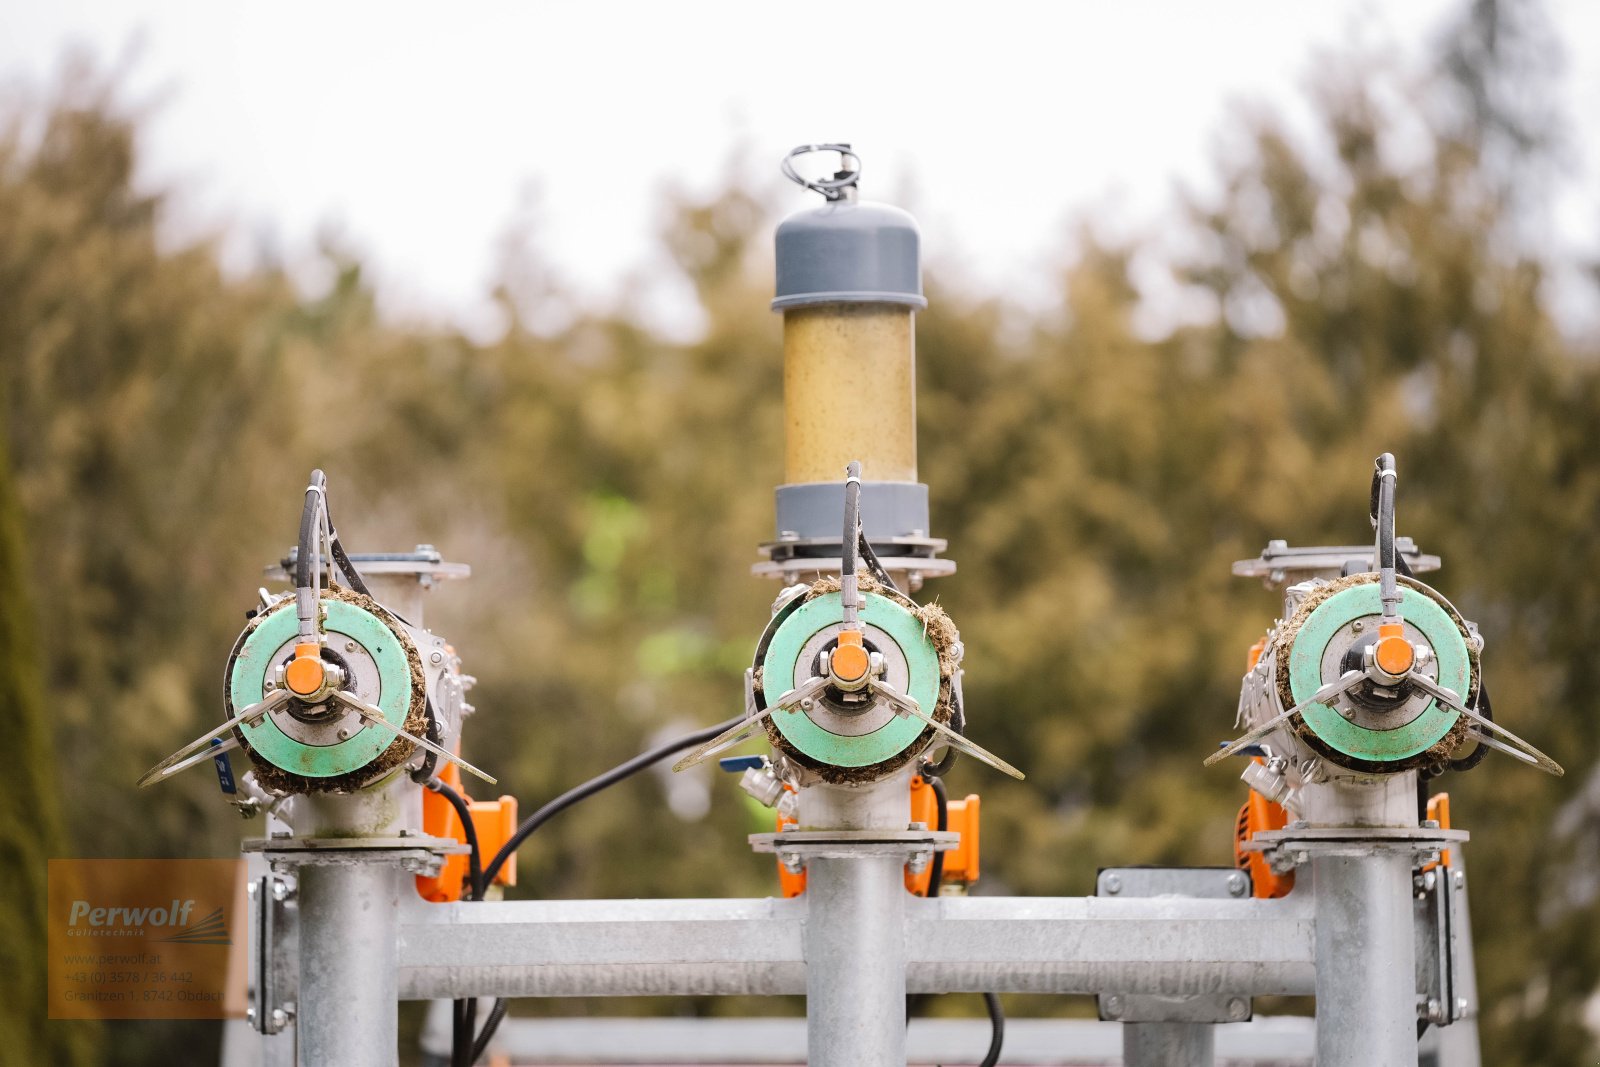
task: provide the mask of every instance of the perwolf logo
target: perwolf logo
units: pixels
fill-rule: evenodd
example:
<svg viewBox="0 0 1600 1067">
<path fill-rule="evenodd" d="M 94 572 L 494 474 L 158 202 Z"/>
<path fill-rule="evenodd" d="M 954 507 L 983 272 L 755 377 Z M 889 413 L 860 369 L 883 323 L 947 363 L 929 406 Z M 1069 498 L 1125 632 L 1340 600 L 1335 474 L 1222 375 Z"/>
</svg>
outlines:
<svg viewBox="0 0 1600 1067">
<path fill-rule="evenodd" d="M 195 905 L 195 900 L 173 900 L 170 907 L 94 907 L 84 900 L 73 901 L 69 915 L 68 927 L 78 927 L 81 919 L 89 929 L 81 930 L 81 936 L 134 936 L 143 933 L 145 927 L 168 927 L 186 923 Z M 228 936 L 222 908 L 218 907 L 207 915 L 159 941 L 185 944 L 230 945 L 231 941 Z"/>
</svg>

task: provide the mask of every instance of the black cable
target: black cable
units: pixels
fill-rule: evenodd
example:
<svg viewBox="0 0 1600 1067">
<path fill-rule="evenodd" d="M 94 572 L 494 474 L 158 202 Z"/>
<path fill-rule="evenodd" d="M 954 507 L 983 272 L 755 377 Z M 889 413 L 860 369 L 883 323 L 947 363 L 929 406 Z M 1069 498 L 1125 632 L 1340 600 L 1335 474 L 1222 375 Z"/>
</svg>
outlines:
<svg viewBox="0 0 1600 1067">
<path fill-rule="evenodd" d="M 482 900 L 485 885 L 481 863 L 481 856 L 478 837 L 468 802 L 457 790 L 441 780 L 431 779 L 424 784 L 426 788 L 444 797 L 455 811 L 464 828 L 464 834 L 468 849 L 469 874 L 467 889 L 467 900 Z"/>
<path fill-rule="evenodd" d="M 485 884 L 491 883 L 504 864 L 529 836 L 545 822 L 570 806 L 633 775 L 666 757 L 710 740 L 743 721 L 746 716 L 742 714 L 723 722 L 679 738 L 647 751 L 588 781 L 562 794 L 539 809 L 521 823 L 517 830 L 486 866 L 484 873 Z"/>
<path fill-rule="evenodd" d="M 996 1067 L 1003 1048 L 1005 1021 L 1004 1011 L 997 994 L 991 992 L 982 994 L 991 1023 L 991 1043 L 979 1067 Z M 928 765 L 924 765 L 923 772 L 925 779 L 934 791 L 936 800 L 936 828 L 940 831 L 948 830 L 948 799 L 945 785 L 939 777 L 932 775 Z M 941 851 L 934 854 L 927 893 L 930 899 L 938 896 L 942 880 L 945 853 Z"/>
<path fill-rule="evenodd" d="M 991 1023 L 991 1042 L 987 1053 L 978 1067 L 995 1067 L 999 1060 L 1004 1043 L 1005 1015 L 998 995 L 987 991 L 983 996 Z"/>
<path fill-rule="evenodd" d="M 425 786 L 432 780 L 437 767 L 438 757 L 437 753 L 430 749 L 424 749 L 424 762 L 410 773 L 412 780 Z M 441 746 L 444 742 L 443 729 L 438 720 L 431 698 L 425 695 L 426 733 L 428 739 Z"/>
<path fill-rule="evenodd" d="M 935 777 L 941 777 L 947 773 L 957 761 L 959 754 L 954 746 L 947 746 L 945 754 L 937 763 L 926 764 L 925 774 Z M 952 680 L 952 713 L 949 727 L 957 733 L 964 735 L 964 706 L 954 680 Z"/>
<path fill-rule="evenodd" d="M 468 803 L 460 793 L 446 783 L 437 779 L 431 779 L 424 783 L 427 789 L 444 797 L 455 811 L 462 824 L 468 849 L 469 873 L 465 896 L 469 901 L 482 899 L 483 892 L 480 845 Z M 454 1000 L 452 1007 L 452 1067 L 470 1067 L 472 1060 L 462 1058 L 472 1044 L 476 998 Z"/>
<path fill-rule="evenodd" d="M 948 829 L 948 797 L 946 788 L 940 777 L 932 774 L 928 765 L 924 765 L 923 772 L 925 779 L 934 792 L 936 803 L 936 831 L 943 832 Z M 945 852 L 936 850 L 931 861 L 930 877 L 926 895 L 930 899 L 938 897 L 943 875 Z"/>
<path fill-rule="evenodd" d="M 485 1020 L 483 1028 L 472 1047 L 471 1057 L 468 1062 L 468 1067 L 478 1062 L 486 1052 L 491 1039 L 507 1013 L 510 1001 L 503 997 L 496 1000 Z"/>
<path fill-rule="evenodd" d="M 347 554 L 335 530 L 330 537 L 331 549 L 334 561 L 345 576 L 350 587 L 355 591 L 364 595 L 371 596 L 371 592 Z M 334 530 L 330 514 L 329 522 L 330 530 Z"/>
<path fill-rule="evenodd" d="M 516 832 L 494 856 L 483 873 L 482 884 L 490 884 L 508 859 L 538 828 L 561 811 L 621 781 L 667 757 L 710 740 L 743 721 L 746 716 L 742 715 L 671 741 L 647 751 L 564 793 L 540 808 L 520 824 Z M 507 998 L 497 998 L 476 1041 L 472 1043 L 473 1057 L 464 1067 L 470 1067 L 486 1048 L 507 1012 Z"/>
<path fill-rule="evenodd" d="M 1466 756 L 1450 760 L 1448 766 L 1452 771 L 1467 771 L 1475 767 L 1488 756 L 1489 746 L 1479 741 Z M 1474 710 L 1490 722 L 1495 722 L 1488 690 L 1482 678 L 1480 665 L 1479 686 Z"/>
<path fill-rule="evenodd" d="M 860 533 L 858 542 L 861 558 L 867 563 L 870 573 L 884 586 L 898 592 L 902 592 L 882 564 L 866 535 L 863 528 Z"/>
</svg>

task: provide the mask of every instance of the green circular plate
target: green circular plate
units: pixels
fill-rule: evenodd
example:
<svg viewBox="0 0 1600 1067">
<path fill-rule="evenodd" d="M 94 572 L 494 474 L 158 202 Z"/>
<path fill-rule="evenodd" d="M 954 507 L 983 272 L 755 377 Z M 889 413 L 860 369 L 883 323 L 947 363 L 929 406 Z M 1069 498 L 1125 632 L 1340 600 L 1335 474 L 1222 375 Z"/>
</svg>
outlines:
<svg viewBox="0 0 1600 1067">
<path fill-rule="evenodd" d="M 241 728 L 252 750 L 279 768 L 306 777 L 333 777 L 361 769 L 389 747 L 395 738 L 389 732 L 370 726 L 331 746 L 309 746 L 285 734 L 269 716 L 254 725 Z M 326 614 L 325 630 L 358 642 L 369 652 L 379 669 L 379 698 L 373 703 L 382 710 L 387 721 L 402 729 L 411 705 L 411 671 L 401 639 L 369 611 L 340 600 L 325 599 L 321 602 Z M 265 698 L 265 683 L 276 664 L 270 660 L 274 653 L 297 635 L 298 618 L 291 603 L 267 615 L 246 638 L 232 666 L 228 687 L 233 713 Z"/>
<path fill-rule="evenodd" d="M 1409 723 L 1390 731 L 1371 730 L 1348 721 L 1330 704 L 1312 704 L 1302 712 L 1303 719 L 1323 742 L 1347 755 L 1374 762 L 1398 761 L 1425 751 L 1445 737 L 1460 715 L 1431 700 L 1422 713 Z M 1296 703 L 1306 700 L 1324 684 L 1321 674 L 1322 655 L 1337 632 L 1353 620 L 1383 613 L 1378 583 L 1356 585 L 1336 593 L 1314 609 L 1302 625 L 1290 651 L 1290 689 Z M 1401 612 L 1406 621 L 1422 632 L 1434 649 L 1439 669 L 1438 683 L 1467 698 L 1472 665 L 1466 643 L 1454 619 L 1431 597 L 1404 585 Z"/>
<path fill-rule="evenodd" d="M 780 733 L 799 751 L 823 763 L 843 767 L 861 767 L 883 762 L 902 752 L 920 736 L 927 726 L 918 718 L 897 716 L 872 733 L 856 736 L 837 735 L 821 727 L 801 712 L 777 712 L 771 717 Z M 904 655 L 911 680 L 908 694 L 930 715 L 938 702 L 940 683 L 938 655 L 920 620 L 902 605 L 882 595 L 863 594 L 859 618 L 889 635 Z M 841 599 L 838 593 L 828 593 L 804 603 L 785 618 L 769 643 L 763 665 L 763 679 L 780 680 L 781 690 L 767 692 L 770 701 L 792 688 L 798 658 L 807 641 L 825 627 L 843 622 Z"/>
</svg>

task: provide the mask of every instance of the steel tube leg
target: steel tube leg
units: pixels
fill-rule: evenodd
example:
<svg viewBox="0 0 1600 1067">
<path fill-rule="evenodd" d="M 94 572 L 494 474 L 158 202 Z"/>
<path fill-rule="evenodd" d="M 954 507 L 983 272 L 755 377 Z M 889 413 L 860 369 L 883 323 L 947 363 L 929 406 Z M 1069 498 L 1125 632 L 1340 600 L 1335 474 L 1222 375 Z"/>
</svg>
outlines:
<svg viewBox="0 0 1600 1067">
<path fill-rule="evenodd" d="M 337 1064 L 341 1067 L 394 1067 L 398 1060 L 398 1007 L 397 966 L 399 869 L 386 863 L 357 862 L 346 865 L 306 865 L 299 869 L 300 922 L 300 977 L 297 1008 L 300 1062 L 308 1067 Z"/>
<path fill-rule="evenodd" d="M 807 1059 L 810 1067 L 905 1067 L 906 1005 L 903 855 L 870 855 L 853 858 L 812 858 L 808 864 L 804 937 L 807 995 Z"/>
<path fill-rule="evenodd" d="M 1316 986 L 1317 1067 L 1414 1067 L 1418 1063 L 1415 962 L 1411 891 L 1412 858 L 1402 853 L 1361 856 L 1327 856 L 1313 860 L 1317 955 Z"/>
<path fill-rule="evenodd" d="M 1214 1067 L 1214 1027 L 1208 1023 L 1150 1022 L 1124 1024 L 1122 1030 L 1124 1067 Z"/>
</svg>

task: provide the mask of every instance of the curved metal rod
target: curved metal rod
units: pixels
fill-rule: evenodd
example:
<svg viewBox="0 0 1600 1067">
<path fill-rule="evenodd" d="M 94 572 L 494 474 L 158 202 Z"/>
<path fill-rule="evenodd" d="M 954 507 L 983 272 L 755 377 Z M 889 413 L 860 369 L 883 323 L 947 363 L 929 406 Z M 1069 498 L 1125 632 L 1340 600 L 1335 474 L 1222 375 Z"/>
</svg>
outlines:
<svg viewBox="0 0 1600 1067">
<path fill-rule="evenodd" d="M 1413 670 L 1408 677 L 1409 681 L 1440 702 L 1464 715 L 1478 728 L 1472 732 L 1477 740 L 1557 777 L 1564 776 L 1564 769 L 1547 755 L 1506 728 L 1467 707 L 1454 691 L 1443 687 Z M 1490 737 L 1486 730 L 1501 735 L 1510 745 Z"/>
<path fill-rule="evenodd" d="M 770 707 L 751 717 L 744 720 L 698 747 L 675 763 L 671 769 L 675 772 L 683 771 L 726 749 L 743 742 L 753 736 L 758 726 L 774 713 L 776 707 Z"/>
<path fill-rule="evenodd" d="M 1360 671 L 1351 671 L 1318 689 L 1311 697 L 1276 716 L 1210 755 L 1203 762 L 1203 766 L 1210 766 L 1262 739 L 1293 716 L 1314 704 L 1326 704 L 1353 687 L 1366 676 Z"/>
<path fill-rule="evenodd" d="M 1025 775 L 1007 761 L 983 748 L 960 733 L 941 723 L 922 710 L 915 699 L 880 681 L 874 680 L 869 685 L 870 690 L 885 699 L 898 714 L 916 718 L 930 726 L 947 740 L 950 745 L 988 765 L 1018 780 L 1025 780 Z"/>
<path fill-rule="evenodd" d="M 390 723 L 379 708 L 370 705 L 342 691 L 331 691 L 333 699 L 355 711 L 366 723 L 378 726 L 404 740 L 409 741 L 426 750 L 457 765 L 464 770 L 491 784 L 499 784 L 496 779 L 450 751 L 425 737 L 412 734 Z"/>
<path fill-rule="evenodd" d="M 816 676 L 796 688 L 785 693 L 773 705 L 735 725 L 694 750 L 673 765 L 673 772 L 684 770 L 719 752 L 740 743 L 753 734 L 756 728 L 776 711 L 795 711 L 826 688 L 829 680 L 824 676 Z"/>
<path fill-rule="evenodd" d="M 220 737 L 243 725 L 253 725 L 280 704 L 291 698 L 291 694 L 285 690 L 279 690 L 255 704 L 249 706 L 220 726 L 185 745 L 145 773 L 136 783 L 141 789 L 204 761 L 197 756 L 208 758 L 219 750 L 210 745 L 212 740 Z M 239 746 L 236 739 L 228 738 L 233 743 L 219 751 L 227 751 Z"/>
</svg>

